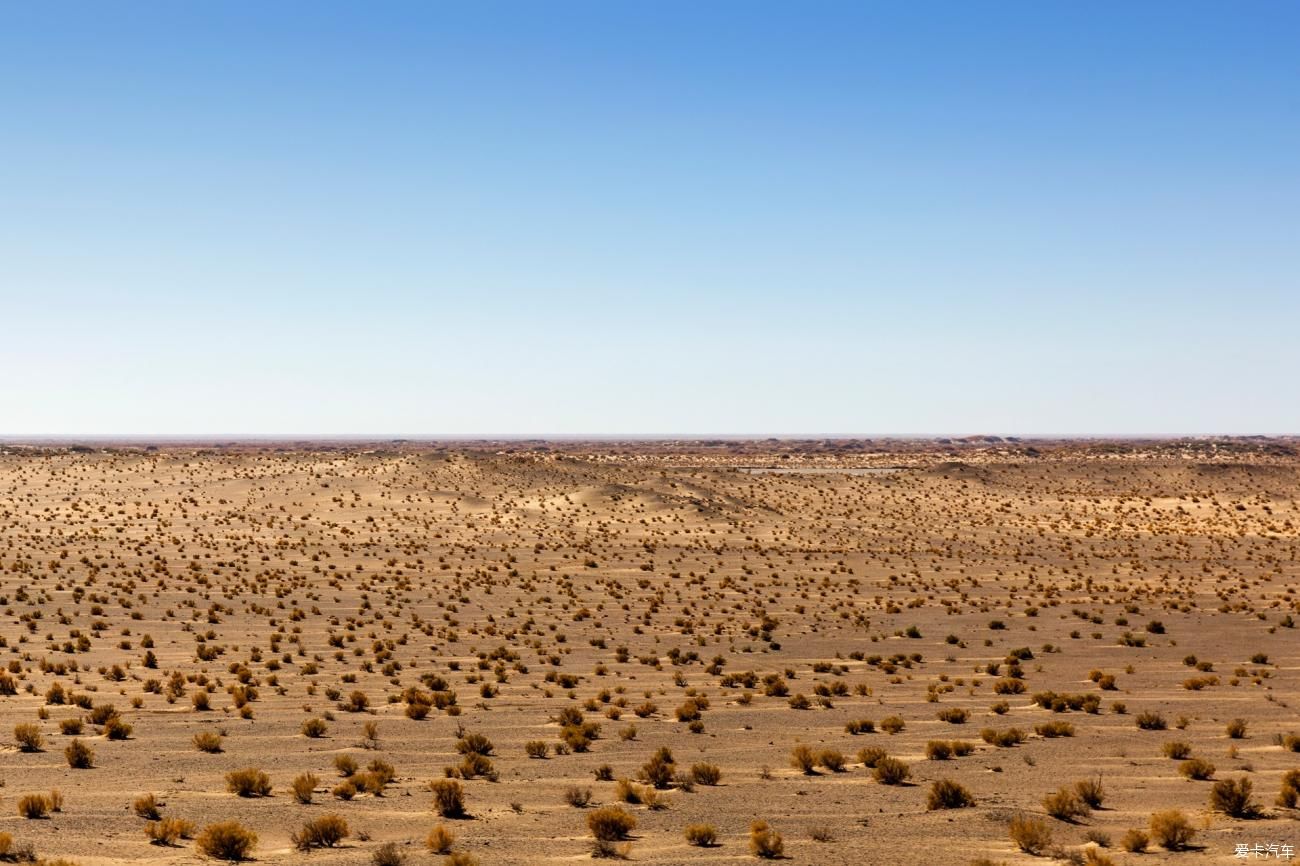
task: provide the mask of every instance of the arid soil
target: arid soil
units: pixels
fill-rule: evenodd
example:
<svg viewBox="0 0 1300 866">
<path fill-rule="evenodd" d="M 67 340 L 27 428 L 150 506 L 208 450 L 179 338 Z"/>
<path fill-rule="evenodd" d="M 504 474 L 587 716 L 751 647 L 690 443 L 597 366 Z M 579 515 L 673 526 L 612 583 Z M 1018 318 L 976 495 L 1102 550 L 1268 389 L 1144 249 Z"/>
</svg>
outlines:
<svg viewBox="0 0 1300 866">
<path fill-rule="evenodd" d="M 766 820 L 789 862 L 811 864 L 1234 863 L 1238 844 L 1300 847 L 1298 811 L 1288 806 L 1283 774 L 1300 767 L 1300 507 L 1300 457 L 1281 441 L 1093 443 L 975 441 L 932 443 L 615 443 L 195 447 L 7 447 L 0 456 L 0 613 L 8 673 L 0 677 L 0 855 L 103 864 L 199 862 L 203 828 L 233 820 L 258 836 L 248 855 L 262 862 L 547 864 L 589 861 L 613 805 L 636 822 L 596 852 L 648 864 L 756 862 L 750 825 Z M 337 815 L 349 831 L 335 846 L 298 850 L 304 823 Z M 464 816 L 439 815 L 431 782 L 463 790 Z M 226 775 L 247 768 L 266 773 L 269 796 L 253 772 L 244 797 Z M 711 824 L 716 844 L 691 845 L 685 829 Z M 441 825 L 454 838 L 439 853 L 425 841 Z M 74 740 L 91 751 L 90 767 L 71 767 Z"/>
</svg>

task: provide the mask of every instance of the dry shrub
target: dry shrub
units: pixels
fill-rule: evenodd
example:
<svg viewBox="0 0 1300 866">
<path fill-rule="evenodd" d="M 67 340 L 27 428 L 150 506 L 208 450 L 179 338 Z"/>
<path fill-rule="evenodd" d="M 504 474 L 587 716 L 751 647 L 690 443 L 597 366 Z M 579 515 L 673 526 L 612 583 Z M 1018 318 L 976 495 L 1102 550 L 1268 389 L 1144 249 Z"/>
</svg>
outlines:
<svg viewBox="0 0 1300 866">
<path fill-rule="evenodd" d="M 750 850 L 753 855 L 762 859 L 775 859 L 783 856 L 783 839 L 781 834 L 772 829 L 766 821 L 754 821 L 751 826 L 750 837 Z"/>
<path fill-rule="evenodd" d="M 132 808 L 136 815 L 147 820 L 156 821 L 160 818 L 159 804 L 154 794 L 150 793 L 139 796 L 133 801 Z"/>
<path fill-rule="evenodd" d="M 479 866 L 479 861 L 475 858 L 467 853 L 451 853 L 443 862 L 443 866 Z M 376 864 L 376 866 L 383 866 L 383 864 Z"/>
<path fill-rule="evenodd" d="M 1179 767 L 1179 771 L 1185 778 L 1202 781 L 1212 777 L 1216 769 L 1214 765 L 1205 759 L 1193 758 L 1183 762 Z"/>
<path fill-rule="evenodd" d="M 974 799 L 964 787 L 957 782 L 947 779 L 941 779 L 932 784 L 927 800 L 927 808 L 932 811 L 936 810 L 962 808 L 974 806 Z"/>
<path fill-rule="evenodd" d="M 987 743 L 1002 748 L 1009 748 L 1023 743 L 1026 736 L 1020 729 L 1013 727 L 1002 731 L 991 728 L 982 729 L 980 735 L 982 740 Z"/>
<path fill-rule="evenodd" d="M 41 751 L 44 741 L 39 726 L 33 723 L 20 723 L 14 727 L 14 736 L 22 752 L 32 753 Z"/>
<path fill-rule="evenodd" d="M 175 846 L 181 839 L 191 837 L 195 831 L 192 823 L 182 819 L 170 817 L 148 823 L 145 829 L 146 836 L 152 844 L 163 846 Z"/>
<path fill-rule="evenodd" d="M 204 855 L 212 858 L 234 862 L 248 859 L 257 843 L 257 836 L 253 831 L 234 821 L 228 821 L 207 825 L 196 839 L 196 847 Z"/>
<path fill-rule="evenodd" d="M 1221 812 L 1233 818 L 1246 819 L 1258 817 L 1260 809 L 1252 800 L 1252 783 L 1245 776 L 1238 779 L 1222 779 L 1213 784 L 1210 794 L 1210 806 L 1215 811 Z"/>
<path fill-rule="evenodd" d="M 1184 850 L 1189 846 L 1196 832 L 1186 815 L 1178 810 L 1168 810 L 1153 814 L 1149 821 L 1150 837 L 1154 842 L 1167 850 L 1174 851 Z"/>
<path fill-rule="evenodd" d="M 950 759 L 952 755 L 952 749 L 949 743 L 945 741 L 928 741 L 925 752 L 927 759 L 937 761 Z"/>
<path fill-rule="evenodd" d="M 884 757 L 877 762 L 873 771 L 873 778 L 879 783 L 889 785 L 900 785 L 910 777 L 910 770 L 904 762 L 892 757 Z"/>
<path fill-rule="evenodd" d="M 717 843 L 717 831 L 711 824 L 701 823 L 688 825 L 684 831 L 684 835 L 689 844 L 696 847 L 714 847 Z"/>
<path fill-rule="evenodd" d="M 64 750 L 65 759 L 70 767 L 76 769 L 91 769 L 94 764 L 94 750 L 79 739 L 73 739 Z"/>
<path fill-rule="evenodd" d="M 1083 849 L 1082 856 L 1082 863 L 1086 866 L 1116 866 L 1116 861 L 1096 847 L 1091 847 Z"/>
<path fill-rule="evenodd" d="M 1138 728 L 1144 730 L 1165 730 L 1167 727 L 1167 723 L 1163 716 L 1157 712 L 1145 711 L 1135 716 L 1135 722 Z"/>
<path fill-rule="evenodd" d="M 1053 817 L 1063 821 L 1072 822 L 1089 814 L 1089 808 L 1078 795 L 1075 791 L 1067 787 L 1063 787 L 1043 798 L 1042 804 L 1045 811 Z"/>
<path fill-rule="evenodd" d="M 1240 739 L 1245 738 L 1247 731 L 1247 723 L 1244 719 L 1236 718 L 1226 724 L 1226 733 L 1229 738 L 1236 739 Z"/>
<path fill-rule="evenodd" d="M 394 842 L 387 842 L 374 851 L 371 858 L 371 866 L 403 866 L 406 862 L 406 857 Z"/>
<path fill-rule="evenodd" d="M 834 773 L 839 773 L 844 771 L 846 760 L 842 753 L 833 749 L 826 749 L 819 752 L 817 756 L 817 762 L 826 769 Z"/>
<path fill-rule="evenodd" d="M 47 817 L 51 805 L 47 796 L 43 794 L 28 794 L 21 797 L 17 803 L 18 814 L 27 819 L 39 819 Z"/>
<path fill-rule="evenodd" d="M 817 759 L 815 752 L 808 746 L 802 744 L 792 748 L 790 760 L 792 767 L 799 770 L 806 775 L 815 775 L 815 770 Z"/>
<path fill-rule="evenodd" d="M 358 769 L 358 764 L 355 758 L 346 754 L 340 754 L 335 757 L 334 761 L 334 765 L 339 774 L 345 778 L 350 777 L 356 773 Z"/>
<path fill-rule="evenodd" d="M 321 738 L 325 736 L 328 730 L 328 725 L 323 719 L 317 718 L 311 718 L 306 720 L 302 723 L 301 730 L 302 734 L 309 738 Z"/>
<path fill-rule="evenodd" d="M 265 797 L 270 796 L 272 788 L 269 776 L 264 772 L 254 767 L 228 772 L 225 777 L 228 791 L 242 797 Z"/>
<path fill-rule="evenodd" d="M 675 772 L 675 765 L 673 755 L 667 747 L 662 747 L 654 753 L 649 761 L 642 767 L 641 776 L 647 783 L 658 789 L 666 789 L 671 786 Z"/>
<path fill-rule="evenodd" d="M 431 789 L 434 795 L 435 810 L 444 818 L 457 819 L 466 817 L 464 797 L 464 790 L 460 782 L 452 779 L 440 779 L 431 783 Z"/>
<path fill-rule="evenodd" d="M 193 738 L 193 744 L 199 751 L 207 753 L 219 753 L 223 751 L 223 735 L 218 732 L 210 731 L 203 731 L 195 734 Z"/>
<path fill-rule="evenodd" d="M 1300 800 L 1300 769 L 1293 769 L 1286 772 L 1281 781 L 1281 788 L 1277 801 L 1277 805 L 1287 808 L 1295 808 Z"/>
<path fill-rule="evenodd" d="M 692 765 L 690 772 L 692 780 L 698 784 L 708 786 L 714 786 L 719 785 L 722 775 L 720 768 L 715 765 L 707 763 L 697 763 Z"/>
<path fill-rule="evenodd" d="M 305 773 L 296 777 L 291 784 L 291 789 L 296 801 L 302 804 L 312 804 L 315 788 L 320 784 L 320 779 L 312 773 Z"/>
<path fill-rule="evenodd" d="M 346 821 L 338 815 L 325 815 L 306 822 L 299 830 L 291 835 L 291 840 L 296 848 L 301 851 L 307 851 L 315 848 L 334 847 L 350 834 Z"/>
<path fill-rule="evenodd" d="M 528 757 L 535 759 L 543 759 L 547 758 L 549 750 L 548 744 L 544 741 L 537 740 L 531 741 L 525 744 L 525 751 Z"/>
<path fill-rule="evenodd" d="M 569 805 L 576 808 L 584 808 L 591 802 L 593 794 L 591 788 L 584 788 L 577 786 L 571 786 L 566 789 L 564 796 L 565 802 Z"/>
<path fill-rule="evenodd" d="M 1106 797 L 1106 793 L 1100 776 L 1091 779 L 1081 780 L 1075 783 L 1074 788 L 1077 795 L 1090 809 L 1100 809 Z"/>
<path fill-rule="evenodd" d="M 881 760 L 887 757 L 887 753 L 884 749 L 877 747 L 867 747 L 859 750 L 857 757 L 859 761 L 867 768 L 874 769 Z"/>
<path fill-rule="evenodd" d="M 1191 753 L 1191 748 L 1189 744 L 1183 741 L 1170 741 L 1163 744 L 1162 751 L 1165 757 L 1175 760 L 1183 760 L 1188 758 Z"/>
<path fill-rule="evenodd" d="M 892 735 L 902 732 L 906 726 L 905 722 L 900 716 L 889 716 L 881 721 L 880 726 L 881 730 Z"/>
<path fill-rule="evenodd" d="M 1150 842 L 1150 838 L 1148 834 L 1140 829 L 1133 828 L 1126 831 L 1125 835 L 1121 838 L 1120 845 L 1126 851 L 1132 853 L 1141 853 L 1145 851 Z"/>
<path fill-rule="evenodd" d="M 428 834 L 425 841 L 426 848 L 432 853 L 439 854 L 449 854 L 454 843 L 454 836 L 444 825 L 437 825 Z"/>
<path fill-rule="evenodd" d="M 1067 722 L 1055 720 L 1035 726 L 1035 732 L 1045 738 L 1073 737 L 1075 732 L 1074 726 Z"/>
<path fill-rule="evenodd" d="M 1046 851 L 1052 841 L 1052 832 L 1050 827 L 1044 819 L 1028 816 L 1016 816 L 1011 821 L 1009 827 L 1009 835 L 1012 842 L 1016 844 L 1018 848 L 1026 853 L 1036 856 Z"/>
<path fill-rule="evenodd" d="M 596 841 L 611 842 L 625 840 L 637 824 L 636 818 L 620 807 L 609 806 L 597 809 L 589 814 L 587 820 L 588 827 Z"/>
</svg>

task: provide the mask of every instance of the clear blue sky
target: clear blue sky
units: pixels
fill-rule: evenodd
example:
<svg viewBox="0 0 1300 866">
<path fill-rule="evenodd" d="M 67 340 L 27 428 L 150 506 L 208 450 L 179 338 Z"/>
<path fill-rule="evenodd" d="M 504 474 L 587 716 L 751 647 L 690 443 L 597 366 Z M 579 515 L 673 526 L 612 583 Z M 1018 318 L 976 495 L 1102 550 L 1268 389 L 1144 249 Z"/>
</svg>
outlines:
<svg viewBox="0 0 1300 866">
<path fill-rule="evenodd" d="M 1300 2 L 1220 2 L 601 2 L 582 3 L 12 2 L 0 6 L 0 433 L 1081 433 L 1300 433 Z"/>
</svg>

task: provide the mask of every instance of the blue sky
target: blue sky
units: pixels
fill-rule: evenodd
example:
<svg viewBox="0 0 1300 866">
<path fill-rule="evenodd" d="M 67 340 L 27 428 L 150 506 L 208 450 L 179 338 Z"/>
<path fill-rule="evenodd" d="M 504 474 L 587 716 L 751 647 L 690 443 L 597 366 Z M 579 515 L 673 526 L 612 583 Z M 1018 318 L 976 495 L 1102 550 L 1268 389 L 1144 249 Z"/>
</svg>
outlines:
<svg viewBox="0 0 1300 866">
<path fill-rule="evenodd" d="M 1183 433 L 1300 433 L 1300 5 L 1288 2 L 1048 3 L 477 2 L 47 3 L 0 6 L 0 433 Z"/>
</svg>

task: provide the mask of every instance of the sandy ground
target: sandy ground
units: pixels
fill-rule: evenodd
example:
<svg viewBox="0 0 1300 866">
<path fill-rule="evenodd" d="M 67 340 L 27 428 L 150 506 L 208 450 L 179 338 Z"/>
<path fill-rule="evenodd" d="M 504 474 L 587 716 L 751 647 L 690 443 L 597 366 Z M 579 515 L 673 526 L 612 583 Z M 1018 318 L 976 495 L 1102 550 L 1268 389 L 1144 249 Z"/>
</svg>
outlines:
<svg viewBox="0 0 1300 866">
<path fill-rule="evenodd" d="M 658 748 L 669 747 L 679 774 L 702 762 L 721 768 L 720 785 L 666 786 L 659 805 L 621 804 L 637 821 L 625 857 L 652 864 L 751 862 L 749 824 L 761 818 L 782 834 L 788 860 L 808 864 L 1043 863 L 1096 852 L 1118 863 L 1233 863 L 1236 844 L 1300 845 L 1296 810 L 1276 805 L 1284 771 L 1300 767 L 1283 736 L 1300 732 L 1300 649 L 1298 581 L 1300 459 L 1278 450 L 1087 446 L 906 449 L 906 453 L 805 453 L 798 448 L 666 449 L 627 444 L 601 450 L 299 450 L 10 450 L 0 458 L 0 619 L 13 694 L 0 696 L 0 829 L 41 856 L 89 865 L 202 861 L 192 838 L 154 846 L 132 802 L 153 792 L 164 814 L 203 826 L 233 819 L 256 831 L 258 861 L 367 864 L 384 842 L 396 842 L 410 863 L 442 863 L 423 840 L 440 823 L 455 835 L 454 849 L 484 865 L 589 862 L 593 843 L 586 820 L 597 806 L 618 803 L 617 782 L 597 780 L 598 767 L 634 781 Z M 430 783 L 463 764 L 457 741 L 464 732 L 488 738 L 493 779 L 463 779 L 468 819 L 444 819 L 434 812 Z M 1198 832 L 1190 851 L 1125 853 L 1119 839 L 1164 809 L 1181 809 Z M 389 763 L 394 775 L 382 792 L 336 798 L 336 756 Z M 1103 806 L 1068 822 L 1045 815 L 1043 799 L 1060 787 L 1101 777 Z M 1215 780 L 1249 778 L 1263 816 L 1245 821 L 1210 810 Z M 333 813 L 352 833 L 336 848 L 298 853 L 289 838 L 305 821 Z M 1018 851 L 1007 830 L 1016 815 L 1041 817 L 1053 836 L 1042 857 Z M 857 755 L 872 746 L 908 764 L 909 784 L 882 785 Z M 272 796 L 244 798 L 227 791 L 226 773 L 249 766 L 269 774 Z M 586 750 L 556 755 L 563 712 L 600 728 Z M 64 720 L 81 719 L 95 766 L 74 770 L 65 759 Z M 927 810 L 932 782 L 953 779 L 975 799 L 970 808 Z M 1213 778 L 1192 782 L 1163 750 L 1173 740 L 1214 765 Z M 843 771 L 796 769 L 790 756 L 797 745 L 843 753 Z M 131 727 L 126 739 L 109 739 L 86 706 L 48 702 L 53 686 Z M 19 798 L 58 789 L 63 809 L 39 820 L 20 816 Z M 1051 711 L 1033 701 L 1048 690 L 1097 702 L 1096 710 Z M 437 692 L 456 703 L 412 720 L 406 699 Z M 683 828 L 704 821 L 717 828 L 716 847 L 689 846 Z M 1028 737 L 1008 749 L 985 743 L 981 731 L 1017 727 Z M 928 742 L 969 742 L 971 755 L 931 761 Z M 296 802 L 289 784 L 304 772 L 319 776 L 311 805 Z M 199 752 L 195 733 L 224 732 L 221 753 Z M 38 726 L 40 751 L 19 749 L 19 724 Z M 1054 720 L 1072 725 L 1074 736 L 1044 737 L 1035 729 Z M 586 809 L 565 803 L 572 786 L 592 793 Z M 1141 713 L 1160 713 L 1165 730 L 1139 729 Z M 876 732 L 849 734 L 847 723 L 870 718 Z M 310 718 L 325 721 L 323 738 L 302 734 Z M 546 742 L 548 758 L 529 758 L 528 741 Z M 355 691 L 369 702 L 359 713 L 343 707 Z M 1245 737 L 1229 738 L 1227 723 L 1245 719 Z M 937 717 L 958 707 L 970 715 L 958 724 Z M 896 735 L 880 730 L 891 715 L 906 723 Z"/>
</svg>

